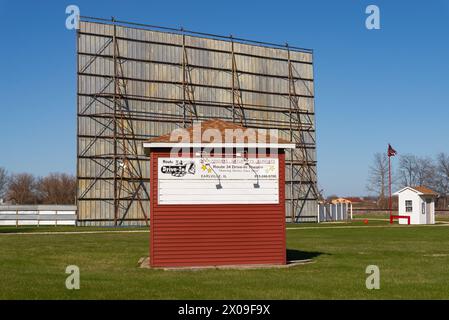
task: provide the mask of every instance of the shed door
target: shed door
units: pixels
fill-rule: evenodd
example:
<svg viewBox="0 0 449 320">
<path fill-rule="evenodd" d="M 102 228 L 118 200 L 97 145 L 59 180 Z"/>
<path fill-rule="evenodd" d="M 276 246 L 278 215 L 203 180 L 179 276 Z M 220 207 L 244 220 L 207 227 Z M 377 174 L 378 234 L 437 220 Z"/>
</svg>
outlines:
<svg viewBox="0 0 449 320">
<path fill-rule="evenodd" d="M 432 214 L 431 209 L 431 201 L 430 199 L 426 199 L 426 222 L 427 224 L 431 224 L 432 223 L 431 218 Z"/>
</svg>

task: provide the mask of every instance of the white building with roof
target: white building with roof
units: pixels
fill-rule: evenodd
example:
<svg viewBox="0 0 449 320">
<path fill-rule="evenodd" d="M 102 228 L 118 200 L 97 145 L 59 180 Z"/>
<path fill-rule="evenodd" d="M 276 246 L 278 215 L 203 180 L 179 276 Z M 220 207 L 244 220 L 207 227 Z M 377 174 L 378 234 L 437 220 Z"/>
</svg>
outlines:
<svg viewBox="0 0 449 320">
<path fill-rule="evenodd" d="M 398 216 L 410 216 L 410 224 L 435 224 L 435 200 L 438 196 L 438 194 L 429 188 L 422 186 L 415 187 L 406 187 L 393 194 L 398 196 Z M 404 218 L 399 218 L 399 224 L 406 224 L 409 222 Z"/>
</svg>

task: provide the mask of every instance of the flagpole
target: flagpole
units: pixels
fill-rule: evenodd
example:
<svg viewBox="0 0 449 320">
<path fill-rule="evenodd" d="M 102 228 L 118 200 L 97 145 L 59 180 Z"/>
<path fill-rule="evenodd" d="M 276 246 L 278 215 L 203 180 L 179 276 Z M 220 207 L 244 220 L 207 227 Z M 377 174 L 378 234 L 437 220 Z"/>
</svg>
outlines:
<svg viewBox="0 0 449 320">
<path fill-rule="evenodd" d="M 391 185 L 391 157 L 388 153 L 389 170 L 389 206 L 390 220 L 390 224 L 394 223 L 393 222 L 392 215 L 392 202 Z"/>
<path fill-rule="evenodd" d="M 392 190 L 391 186 L 392 182 L 391 175 L 391 157 L 396 155 L 396 150 L 393 149 L 389 143 L 388 146 L 388 153 L 387 151 L 388 159 L 389 177 L 389 206 L 390 220 L 390 224 L 393 224 L 392 205 Z"/>
</svg>

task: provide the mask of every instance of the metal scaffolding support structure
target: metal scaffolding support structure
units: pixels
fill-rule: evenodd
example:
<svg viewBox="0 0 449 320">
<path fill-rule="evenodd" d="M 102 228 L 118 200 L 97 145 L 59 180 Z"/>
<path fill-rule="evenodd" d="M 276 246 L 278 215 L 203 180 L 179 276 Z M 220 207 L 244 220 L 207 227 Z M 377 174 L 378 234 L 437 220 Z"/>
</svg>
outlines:
<svg viewBox="0 0 449 320">
<path fill-rule="evenodd" d="M 295 142 L 298 147 L 295 151 L 289 151 L 289 156 L 291 176 L 290 182 L 292 195 L 290 199 L 292 207 L 291 213 L 291 221 L 299 222 L 300 216 L 295 212 L 302 212 L 305 204 L 306 199 L 310 198 L 309 195 L 314 199 L 318 200 L 318 194 L 316 178 L 316 161 L 311 161 L 307 150 L 303 147 L 310 139 L 315 146 L 316 142 L 314 135 L 309 133 L 314 129 L 314 123 L 307 110 L 301 110 L 299 99 L 300 99 L 296 93 L 295 81 L 303 81 L 298 77 L 294 76 L 299 74 L 291 62 L 290 51 L 286 43 L 288 59 L 288 81 L 289 103 L 290 109 L 289 113 L 290 123 L 290 128 L 289 132 L 290 140 Z M 301 186 L 305 186 L 307 190 L 303 198 L 293 197 L 300 192 Z M 294 165 L 296 162 L 297 166 Z"/>
<path fill-rule="evenodd" d="M 232 121 L 234 122 L 238 121 L 241 125 L 246 127 L 247 125 L 244 108 L 242 94 L 240 88 L 239 72 L 237 66 L 236 57 L 234 47 L 234 42 L 231 35 L 231 44 L 232 66 Z"/>
<path fill-rule="evenodd" d="M 194 120 L 198 120 L 198 116 L 197 109 L 195 103 L 195 88 L 192 84 L 192 78 L 191 74 L 192 66 L 189 65 L 188 54 L 187 49 L 185 43 L 185 33 L 182 36 L 182 79 L 183 97 L 182 101 L 183 117 L 183 127 L 187 127 L 192 125 Z"/>
<path fill-rule="evenodd" d="M 194 120 L 221 119 L 234 122 L 250 128 L 279 130 L 279 137 L 295 142 L 298 147 L 286 156 L 286 196 L 287 222 L 314 221 L 316 214 L 317 195 L 313 63 L 311 50 L 190 31 L 88 17 L 82 17 L 77 35 L 78 86 L 77 99 L 78 103 L 77 138 L 78 220 L 81 225 L 140 225 L 149 223 L 149 159 L 145 157 L 141 145 L 146 139 L 166 133 L 177 127 L 189 127 Z"/>
</svg>

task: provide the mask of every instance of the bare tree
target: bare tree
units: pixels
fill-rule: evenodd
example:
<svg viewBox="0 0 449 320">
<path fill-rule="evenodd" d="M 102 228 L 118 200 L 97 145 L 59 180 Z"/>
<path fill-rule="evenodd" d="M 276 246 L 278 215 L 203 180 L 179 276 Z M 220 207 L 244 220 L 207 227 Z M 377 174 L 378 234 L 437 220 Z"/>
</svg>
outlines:
<svg viewBox="0 0 449 320">
<path fill-rule="evenodd" d="M 6 194 L 6 199 L 9 200 L 15 204 L 37 204 L 39 200 L 36 188 L 37 186 L 36 178 L 32 175 L 27 173 L 22 173 L 18 174 L 14 174 L 10 177 Z"/>
<path fill-rule="evenodd" d="M 418 157 L 417 160 L 417 174 L 416 172 L 417 180 L 417 185 L 422 185 L 430 187 L 432 187 L 435 185 L 436 173 L 437 170 L 434 161 L 429 157 Z"/>
<path fill-rule="evenodd" d="M 436 168 L 437 166 L 435 184 L 434 189 L 440 194 L 440 198 L 437 200 L 442 208 L 447 208 L 448 204 L 449 186 L 449 155 L 443 153 L 439 153 L 436 158 Z"/>
<path fill-rule="evenodd" d="M 409 154 L 403 154 L 405 155 L 400 155 L 399 160 L 399 164 L 398 175 L 397 180 L 399 184 L 399 187 L 411 186 L 415 186 L 417 185 L 416 181 L 417 159 L 415 155 Z"/>
<path fill-rule="evenodd" d="M 383 207 L 386 203 L 386 195 L 388 192 L 388 158 L 386 153 L 375 153 L 373 163 L 371 167 L 370 165 L 369 177 L 367 186 L 367 190 L 374 193 L 378 198 L 378 205 Z"/>
<path fill-rule="evenodd" d="M 428 157 L 418 157 L 414 155 L 410 154 L 400 155 L 399 161 L 398 180 L 400 187 L 426 185 L 424 186 L 432 187 L 435 185 L 436 173 L 437 170 L 433 160 Z"/>
<path fill-rule="evenodd" d="M 75 177 L 67 174 L 61 173 L 52 173 L 47 176 L 39 180 L 37 188 L 38 188 L 41 203 L 46 204 L 72 204 L 75 202 L 76 190 L 76 181 Z"/>
<path fill-rule="evenodd" d="M 437 180 L 439 185 L 437 190 L 441 193 L 445 194 L 449 194 L 449 156 L 444 153 L 439 153 L 436 158 L 437 172 L 438 177 Z"/>
<path fill-rule="evenodd" d="M 7 188 L 8 180 L 9 179 L 7 171 L 2 167 L 0 167 L 0 199 L 3 199 L 6 193 Z"/>
</svg>

